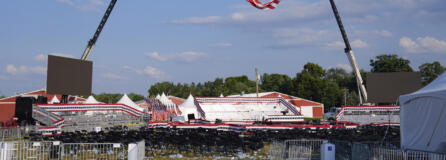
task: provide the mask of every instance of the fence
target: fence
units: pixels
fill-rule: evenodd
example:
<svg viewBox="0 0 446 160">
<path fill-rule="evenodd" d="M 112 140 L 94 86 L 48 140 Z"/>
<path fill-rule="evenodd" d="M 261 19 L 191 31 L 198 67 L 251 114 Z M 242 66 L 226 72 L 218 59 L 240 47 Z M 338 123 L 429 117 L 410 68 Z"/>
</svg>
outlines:
<svg viewBox="0 0 446 160">
<path fill-rule="evenodd" d="M 393 145 L 389 143 L 385 145 L 374 143 L 361 143 L 355 142 L 333 141 L 329 142 L 335 144 L 336 160 L 446 160 L 446 154 L 440 154 L 427 152 L 413 151 L 404 151 Z M 320 151 L 322 140 L 309 140 L 303 139 L 301 140 L 296 140 L 276 141 L 271 143 L 270 150 L 270 159 L 282 159 L 305 160 L 320 160 Z"/>
<path fill-rule="evenodd" d="M 29 134 L 29 131 L 34 130 L 36 129 L 33 127 L 6 127 L 4 128 L 0 128 L 0 140 L 4 140 L 19 139 Z"/>
<path fill-rule="evenodd" d="M 72 160 L 77 159 L 81 160 L 88 159 L 127 159 L 128 155 L 127 146 L 122 144 L 116 143 L 67 143 L 63 144 L 57 141 L 53 142 L 34 142 L 17 141 L 13 142 L 1 142 L 0 155 L 0 160 L 11 160 L 34 159 L 43 159 L 66 160 Z"/>
</svg>

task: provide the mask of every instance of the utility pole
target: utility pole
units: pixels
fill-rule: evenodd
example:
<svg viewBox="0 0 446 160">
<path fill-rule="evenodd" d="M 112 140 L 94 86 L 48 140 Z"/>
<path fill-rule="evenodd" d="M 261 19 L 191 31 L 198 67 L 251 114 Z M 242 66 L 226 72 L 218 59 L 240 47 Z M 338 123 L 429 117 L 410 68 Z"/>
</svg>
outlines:
<svg viewBox="0 0 446 160">
<path fill-rule="evenodd" d="M 258 99 L 259 95 L 259 85 L 260 75 L 258 74 L 258 70 L 259 69 L 255 68 L 256 76 L 256 95 Z"/>
</svg>

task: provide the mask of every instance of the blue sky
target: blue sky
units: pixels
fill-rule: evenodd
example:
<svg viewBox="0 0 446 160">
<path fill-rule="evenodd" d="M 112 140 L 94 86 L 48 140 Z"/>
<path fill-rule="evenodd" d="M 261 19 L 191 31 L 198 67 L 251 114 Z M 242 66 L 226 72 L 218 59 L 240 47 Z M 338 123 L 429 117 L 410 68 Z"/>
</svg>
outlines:
<svg viewBox="0 0 446 160">
<path fill-rule="evenodd" d="M 170 81 L 178 83 L 202 82 L 230 76 L 247 75 L 254 80 L 254 68 L 257 67 L 261 73 L 279 73 L 294 76 L 307 61 L 317 63 L 325 68 L 338 67 L 349 69 L 348 61 L 343 51 L 343 43 L 330 7 L 328 0 L 283 0 L 276 10 L 258 10 L 252 7 L 244 0 L 164 0 L 160 1 L 148 0 L 135 0 L 129 1 L 119 0 L 89 59 L 94 62 L 93 81 L 93 92 L 135 93 L 146 94 L 150 85 L 162 81 Z M 79 58 L 97 26 L 108 4 L 109 0 L 42 0 L 38 1 L 24 0 L 4 1 L 0 7 L 0 95 L 7 95 L 45 88 L 46 74 L 46 55 L 51 54 Z M 338 7 L 353 46 L 360 68 L 370 71 L 369 60 L 380 54 L 397 54 L 410 60 L 413 68 L 417 69 L 421 63 L 438 61 L 446 65 L 446 1 L 436 0 L 337 0 Z"/>
</svg>

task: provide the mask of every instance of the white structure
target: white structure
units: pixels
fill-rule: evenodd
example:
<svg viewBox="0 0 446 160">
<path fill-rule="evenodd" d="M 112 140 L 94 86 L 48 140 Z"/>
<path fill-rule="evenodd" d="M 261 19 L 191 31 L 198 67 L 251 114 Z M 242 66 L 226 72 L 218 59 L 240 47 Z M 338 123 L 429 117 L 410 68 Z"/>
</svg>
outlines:
<svg viewBox="0 0 446 160">
<path fill-rule="evenodd" d="M 285 100 L 289 103 L 296 107 L 296 108 L 304 117 L 313 118 L 322 118 L 324 109 L 324 105 L 320 103 L 301 98 L 277 92 L 261 92 L 263 93 L 258 93 L 258 97 L 261 98 L 281 98 Z M 226 97 L 249 97 L 253 98 L 257 97 L 257 93 L 251 93 L 249 94 L 230 95 Z"/>
<path fill-rule="evenodd" d="M 50 104 L 55 104 L 60 103 L 59 99 L 55 96 L 54 96 L 49 103 Z"/>
<path fill-rule="evenodd" d="M 143 111 L 144 109 L 140 107 L 130 99 L 127 95 L 128 94 L 124 94 L 122 98 L 116 103 L 119 104 L 123 104 L 131 107 L 136 109 L 140 111 Z"/>
<path fill-rule="evenodd" d="M 98 104 L 102 103 L 98 101 L 91 95 L 86 99 L 87 100 L 82 103 L 84 104 Z"/>
<path fill-rule="evenodd" d="M 441 153 L 446 153 L 446 73 L 444 73 L 431 83 L 425 87 L 413 93 L 400 96 L 401 114 L 401 145 L 403 149 L 417 150 Z"/>
<path fill-rule="evenodd" d="M 176 112 L 174 113 L 178 114 L 176 110 L 176 104 L 171 101 L 163 92 L 159 99 L 160 102 L 167 107 L 168 110 L 171 111 Z"/>
<path fill-rule="evenodd" d="M 200 114 L 200 117 L 209 121 L 214 121 L 217 119 L 224 121 L 259 121 L 267 119 L 271 115 L 281 115 L 284 113 L 287 115 L 300 115 L 296 108 L 285 100 L 281 98 L 251 98 L 227 97 L 223 98 L 219 97 L 211 98 L 200 98 L 196 98 L 198 104 L 197 106 L 197 110 Z"/>
<path fill-rule="evenodd" d="M 189 114 L 193 114 L 195 118 L 199 116 L 199 114 L 195 105 L 194 101 L 194 97 L 192 95 L 188 95 L 190 96 L 185 100 L 183 104 L 182 104 L 177 108 L 179 108 L 181 112 L 181 117 L 182 115 L 187 122 L 189 120 L 188 117 Z"/>
</svg>

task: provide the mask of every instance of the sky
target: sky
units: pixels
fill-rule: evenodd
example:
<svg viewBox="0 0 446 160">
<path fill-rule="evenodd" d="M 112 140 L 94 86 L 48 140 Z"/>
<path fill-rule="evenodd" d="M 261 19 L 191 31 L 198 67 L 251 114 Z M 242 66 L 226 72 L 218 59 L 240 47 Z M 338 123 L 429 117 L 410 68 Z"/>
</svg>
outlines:
<svg viewBox="0 0 446 160">
<path fill-rule="evenodd" d="M 93 93 L 137 93 L 146 95 L 150 85 L 164 81 L 183 83 L 213 81 L 216 77 L 223 78 L 231 76 L 248 75 L 251 79 L 255 79 L 255 67 L 262 73 L 278 73 L 293 76 L 308 62 L 317 63 L 326 69 L 338 67 L 351 70 L 347 57 L 343 51 L 344 45 L 328 0 L 282 0 L 276 10 L 257 10 L 244 0 L 133 0 L 129 1 L 119 0 L 114 9 L 89 58 L 93 63 Z M 20 93 L 46 88 L 46 77 L 47 55 L 56 55 L 74 58 L 80 58 L 89 40 L 93 35 L 107 7 L 109 0 L 15 0 L 2 2 L 0 6 L 0 95 L 8 96 Z M 444 67 L 446 63 L 446 0 L 336 0 L 336 1 L 360 69 L 370 70 L 370 60 L 381 54 L 396 54 L 411 61 L 411 67 L 418 71 L 418 66 L 427 62 L 439 61 Z"/>
</svg>

